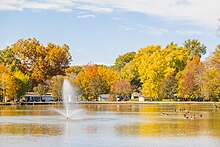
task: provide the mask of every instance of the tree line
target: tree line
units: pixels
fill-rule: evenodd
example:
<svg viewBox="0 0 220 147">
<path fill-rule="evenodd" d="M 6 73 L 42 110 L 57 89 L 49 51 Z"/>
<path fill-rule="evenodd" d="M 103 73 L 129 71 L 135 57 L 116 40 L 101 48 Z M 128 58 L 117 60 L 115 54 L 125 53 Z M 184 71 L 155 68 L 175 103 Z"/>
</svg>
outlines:
<svg viewBox="0 0 220 147">
<path fill-rule="evenodd" d="M 62 96 L 61 92 L 62 88 L 63 79 L 69 79 L 76 88 L 79 95 L 82 100 L 92 100 L 96 99 L 103 94 L 110 94 L 109 100 L 115 101 L 117 96 L 125 99 L 129 98 L 131 93 L 136 92 L 142 93 L 143 96 L 152 98 L 154 100 L 168 99 L 199 100 L 211 100 L 215 101 L 219 99 L 220 89 L 220 45 L 217 46 L 215 51 L 207 58 L 201 62 L 201 57 L 206 54 L 206 46 L 195 39 L 191 40 L 187 40 L 180 46 L 172 42 L 164 48 L 158 45 L 150 45 L 140 49 L 136 52 L 128 52 L 116 58 L 114 65 L 109 67 L 105 65 L 88 64 L 81 66 L 70 66 L 72 59 L 70 54 L 68 45 L 65 44 L 61 46 L 52 43 L 48 43 L 45 47 L 37 39 L 22 39 L 0 51 L 0 74 L 3 76 L 0 79 L 0 99 L 2 100 L 5 95 L 7 100 L 18 99 L 28 91 L 34 91 L 40 95 L 44 95 L 48 92 L 52 93 L 55 100 L 61 100 Z"/>
</svg>

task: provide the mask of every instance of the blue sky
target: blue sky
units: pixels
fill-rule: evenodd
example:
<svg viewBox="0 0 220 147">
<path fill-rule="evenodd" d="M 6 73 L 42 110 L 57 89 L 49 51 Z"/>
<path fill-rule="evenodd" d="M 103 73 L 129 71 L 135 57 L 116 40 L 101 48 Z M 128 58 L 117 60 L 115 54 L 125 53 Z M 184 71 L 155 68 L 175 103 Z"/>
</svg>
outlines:
<svg viewBox="0 0 220 147">
<path fill-rule="evenodd" d="M 110 65 L 114 64 L 114 60 L 120 55 L 130 51 L 136 51 L 140 48 L 151 44 L 160 45 L 164 47 L 172 41 L 180 45 L 187 39 L 198 39 L 207 46 L 207 56 L 211 54 L 215 49 L 216 45 L 220 44 L 220 36 L 216 35 L 220 24 L 218 21 L 220 17 L 220 0 L 129 0 L 42 0 L 0 0 L 0 49 L 4 49 L 8 45 L 15 43 L 18 39 L 25 38 L 35 38 L 45 45 L 49 42 L 61 45 L 65 43 L 70 46 L 70 51 L 73 58 L 72 65 L 81 65 L 89 63 L 93 63 Z"/>
</svg>

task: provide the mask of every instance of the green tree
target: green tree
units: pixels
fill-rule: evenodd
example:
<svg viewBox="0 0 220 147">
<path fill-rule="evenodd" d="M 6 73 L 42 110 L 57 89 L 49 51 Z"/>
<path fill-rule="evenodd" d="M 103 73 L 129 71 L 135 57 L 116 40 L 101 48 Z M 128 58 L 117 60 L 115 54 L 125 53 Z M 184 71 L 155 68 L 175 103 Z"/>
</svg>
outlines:
<svg viewBox="0 0 220 147">
<path fill-rule="evenodd" d="M 0 50 L 0 63 L 4 64 L 4 65 L 9 67 L 11 71 L 14 71 L 18 69 L 17 66 L 20 62 L 18 59 L 17 60 L 14 53 L 9 46 L 7 46 L 4 50 Z"/>
<path fill-rule="evenodd" d="M 32 86 L 28 76 L 19 71 L 15 71 L 13 74 L 13 76 L 17 84 L 18 88 L 16 91 L 16 96 L 18 99 L 23 95 L 29 90 L 30 90 L 31 86 Z"/>
<path fill-rule="evenodd" d="M 176 93 L 177 95 L 177 87 L 178 85 L 177 80 L 174 75 L 170 75 L 166 77 L 164 82 L 163 85 L 162 90 L 163 94 L 163 98 L 174 98 L 175 96 Z"/>
<path fill-rule="evenodd" d="M 194 39 L 193 40 L 189 39 L 188 40 L 184 42 L 184 47 L 188 49 L 189 50 L 189 54 L 192 56 L 197 55 L 200 57 L 206 53 L 206 49 L 207 47 L 203 44 L 201 44 L 198 40 Z"/>
<path fill-rule="evenodd" d="M 52 77 L 51 81 L 50 79 L 49 92 L 51 92 L 53 97 L 55 101 L 61 101 L 62 99 L 62 92 L 63 82 L 66 77 L 61 75 L 57 75 L 57 76 Z"/>
<path fill-rule="evenodd" d="M 114 68 L 118 71 L 120 71 L 123 67 L 124 69 L 125 65 L 132 61 L 136 53 L 134 52 L 130 52 L 126 53 L 122 55 L 121 54 L 118 58 L 117 57 L 115 61 Z"/>
<path fill-rule="evenodd" d="M 127 64 L 126 64 L 124 68 L 122 68 L 120 72 L 121 76 L 122 79 L 126 79 L 131 83 L 133 91 L 138 92 L 140 92 L 142 88 L 142 84 L 140 80 L 140 76 L 138 70 L 138 66 L 136 60 L 134 60 L 132 61 Z"/>
<path fill-rule="evenodd" d="M 40 95 L 42 98 L 42 96 L 47 94 L 49 90 L 49 89 L 48 85 L 44 84 L 38 84 L 37 86 L 33 88 L 33 91 Z"/>
</svg>

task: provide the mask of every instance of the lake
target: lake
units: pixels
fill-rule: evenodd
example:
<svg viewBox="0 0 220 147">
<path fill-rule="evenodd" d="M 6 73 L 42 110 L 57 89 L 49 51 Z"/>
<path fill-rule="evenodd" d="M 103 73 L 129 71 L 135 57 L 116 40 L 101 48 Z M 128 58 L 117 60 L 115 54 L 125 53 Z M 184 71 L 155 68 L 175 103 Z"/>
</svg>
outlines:
<svg viewBox="0 0 220 147">
<path fill-rule="evenodd" d="M 71 119 L 67 119 L 55 111 L 53 109 L 63 109 L 63 105 L 43 105 L 7 106 L 0 106 L 0 147 L 24 147 L 28 146 L 33 147 L 61 147 L 78 146 L 82 147 L 87 146 L 91 147 L 99 146 L 116 147 L 120 146 L 125 147 L 160 146 L 174 147 L 178 146 L 185 147 L 194 146 L 204 147 L 208 146 L 211 147 L 220 146 L 220 109 L 215 109 L 213 104 L 120 104 L 81 104 L 77 106 L 80 111 L 73 115 Z M 190 111 L 187 114 L 188 119 L 183 115 Z M 76 108 L 75 104 L 70 107 Z"/>
</svg>

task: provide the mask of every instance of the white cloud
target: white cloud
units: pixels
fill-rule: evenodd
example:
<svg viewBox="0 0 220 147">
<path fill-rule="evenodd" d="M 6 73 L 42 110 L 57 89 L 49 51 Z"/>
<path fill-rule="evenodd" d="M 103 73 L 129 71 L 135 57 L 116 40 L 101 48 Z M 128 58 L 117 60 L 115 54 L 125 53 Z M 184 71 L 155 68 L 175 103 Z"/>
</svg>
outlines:
<svg viewBox="0 0 220 147">
<path fill-rule="evenodd" d="M 74 0 L 74 2 L 78 2 L 82 5 L 87 4 L 94 5 L 101 8 L 105 7 L 110 8 L 113 10 L 115 9 L 119 9 L 124 11 L 135 12 L 143 13 L 149 15 L 158 16 L 162 18 L 173 20 L 181 20 L 185 22 L 185 21 L 199 25 L 205 26 L 211 28 L 216 28 L 217 24 L 218 18 L 220 18 L 220 0 L 165 0 L 112 0 Z"/>
<path fill-rule="evenodd" d="M 94 18 L 96 16 L 94 15 L 88 14 L 90 15 L 80 15 L 76 17 L 78 18 Z"/>
<path fill-rule="evenodd" d="M 165 19 L 174 20 L 180 20 L 186 22 L 194 23 L 198 25 L 205 26 L 208 28 L 217 28 L 218 22 L 219 17 L 220 19 L 220 0 L 0 0 L 0 11 L 10 10 L 14 10 L 35 9 L 52 10 L 64 12 L 69 12 L 73 10 L 73 9 L 77 9 L 89 11 L 97 13 L 110 13 L 116 10 L 120 10 L 124 11 L 133 12 L 143 13 L 148 15 L 157 16 Z"/>
<path fill-rule="evenodd" d="M 146 26 L 146 28 L 144 28 L 141 30 L 139 31 L 142 32 L 146 32 L 146 33 L 158 36 L 163 35 L 163 34 L 168 32 L 168 30 L 164 28 L 159 28 L 150 26 Z"/>
<path fill-rule="evenodd" d="M 181 30 L 177 30 L 174 32 L 180 35 L 189 35 L 187 36 L 196 35 L 200 35 L 205 34 L 203 32 L 199 31 L 189 31 L 183 30 L 185 31 Z"/>
<path fill-rule="evenodd" d="M 91 11 L 97 13 L 110 13 L 114 10 L 113 9 L 106 7 L 102 7 L 94 5 L 89 5 L 85 4 L 87 5 L 80 5 L 82 4 L 79 5 L 75 8 L 82 10 L 86 10 Z"/>
<path fill-rule="evenodd" d="M 140 33 L 144 33 L 153 35 L 158 36 L 162 35 L 168 32 L 168 30 L 164 28 L 153 27 L 153 26 L 142 25 L 138 24 L 140 25 L 133 25 L 132 27 L 130 26 L 121 26 L 119 29 L 119 31 L 135 31 Z"/>
<path fill-rule="evenodd" d="M 41 0 L 1 0 L 0 3 L 0 11 L 11 10 L 19 10 L 21 11 L 25 9 L 42 10 L 54 10 L 62 12 L 68 12 L 72 11 L 73 5 L 73 4 L 72 0 L 49 0 L 45 1 Z"/>
<path fill-rule="evenodd" d="M 121 27 L 120 26 L 119 31 L 135 31 L 136 29 L 132 27 L 131 27 L 123 26 L 125 27 Z"/>
</svg>

